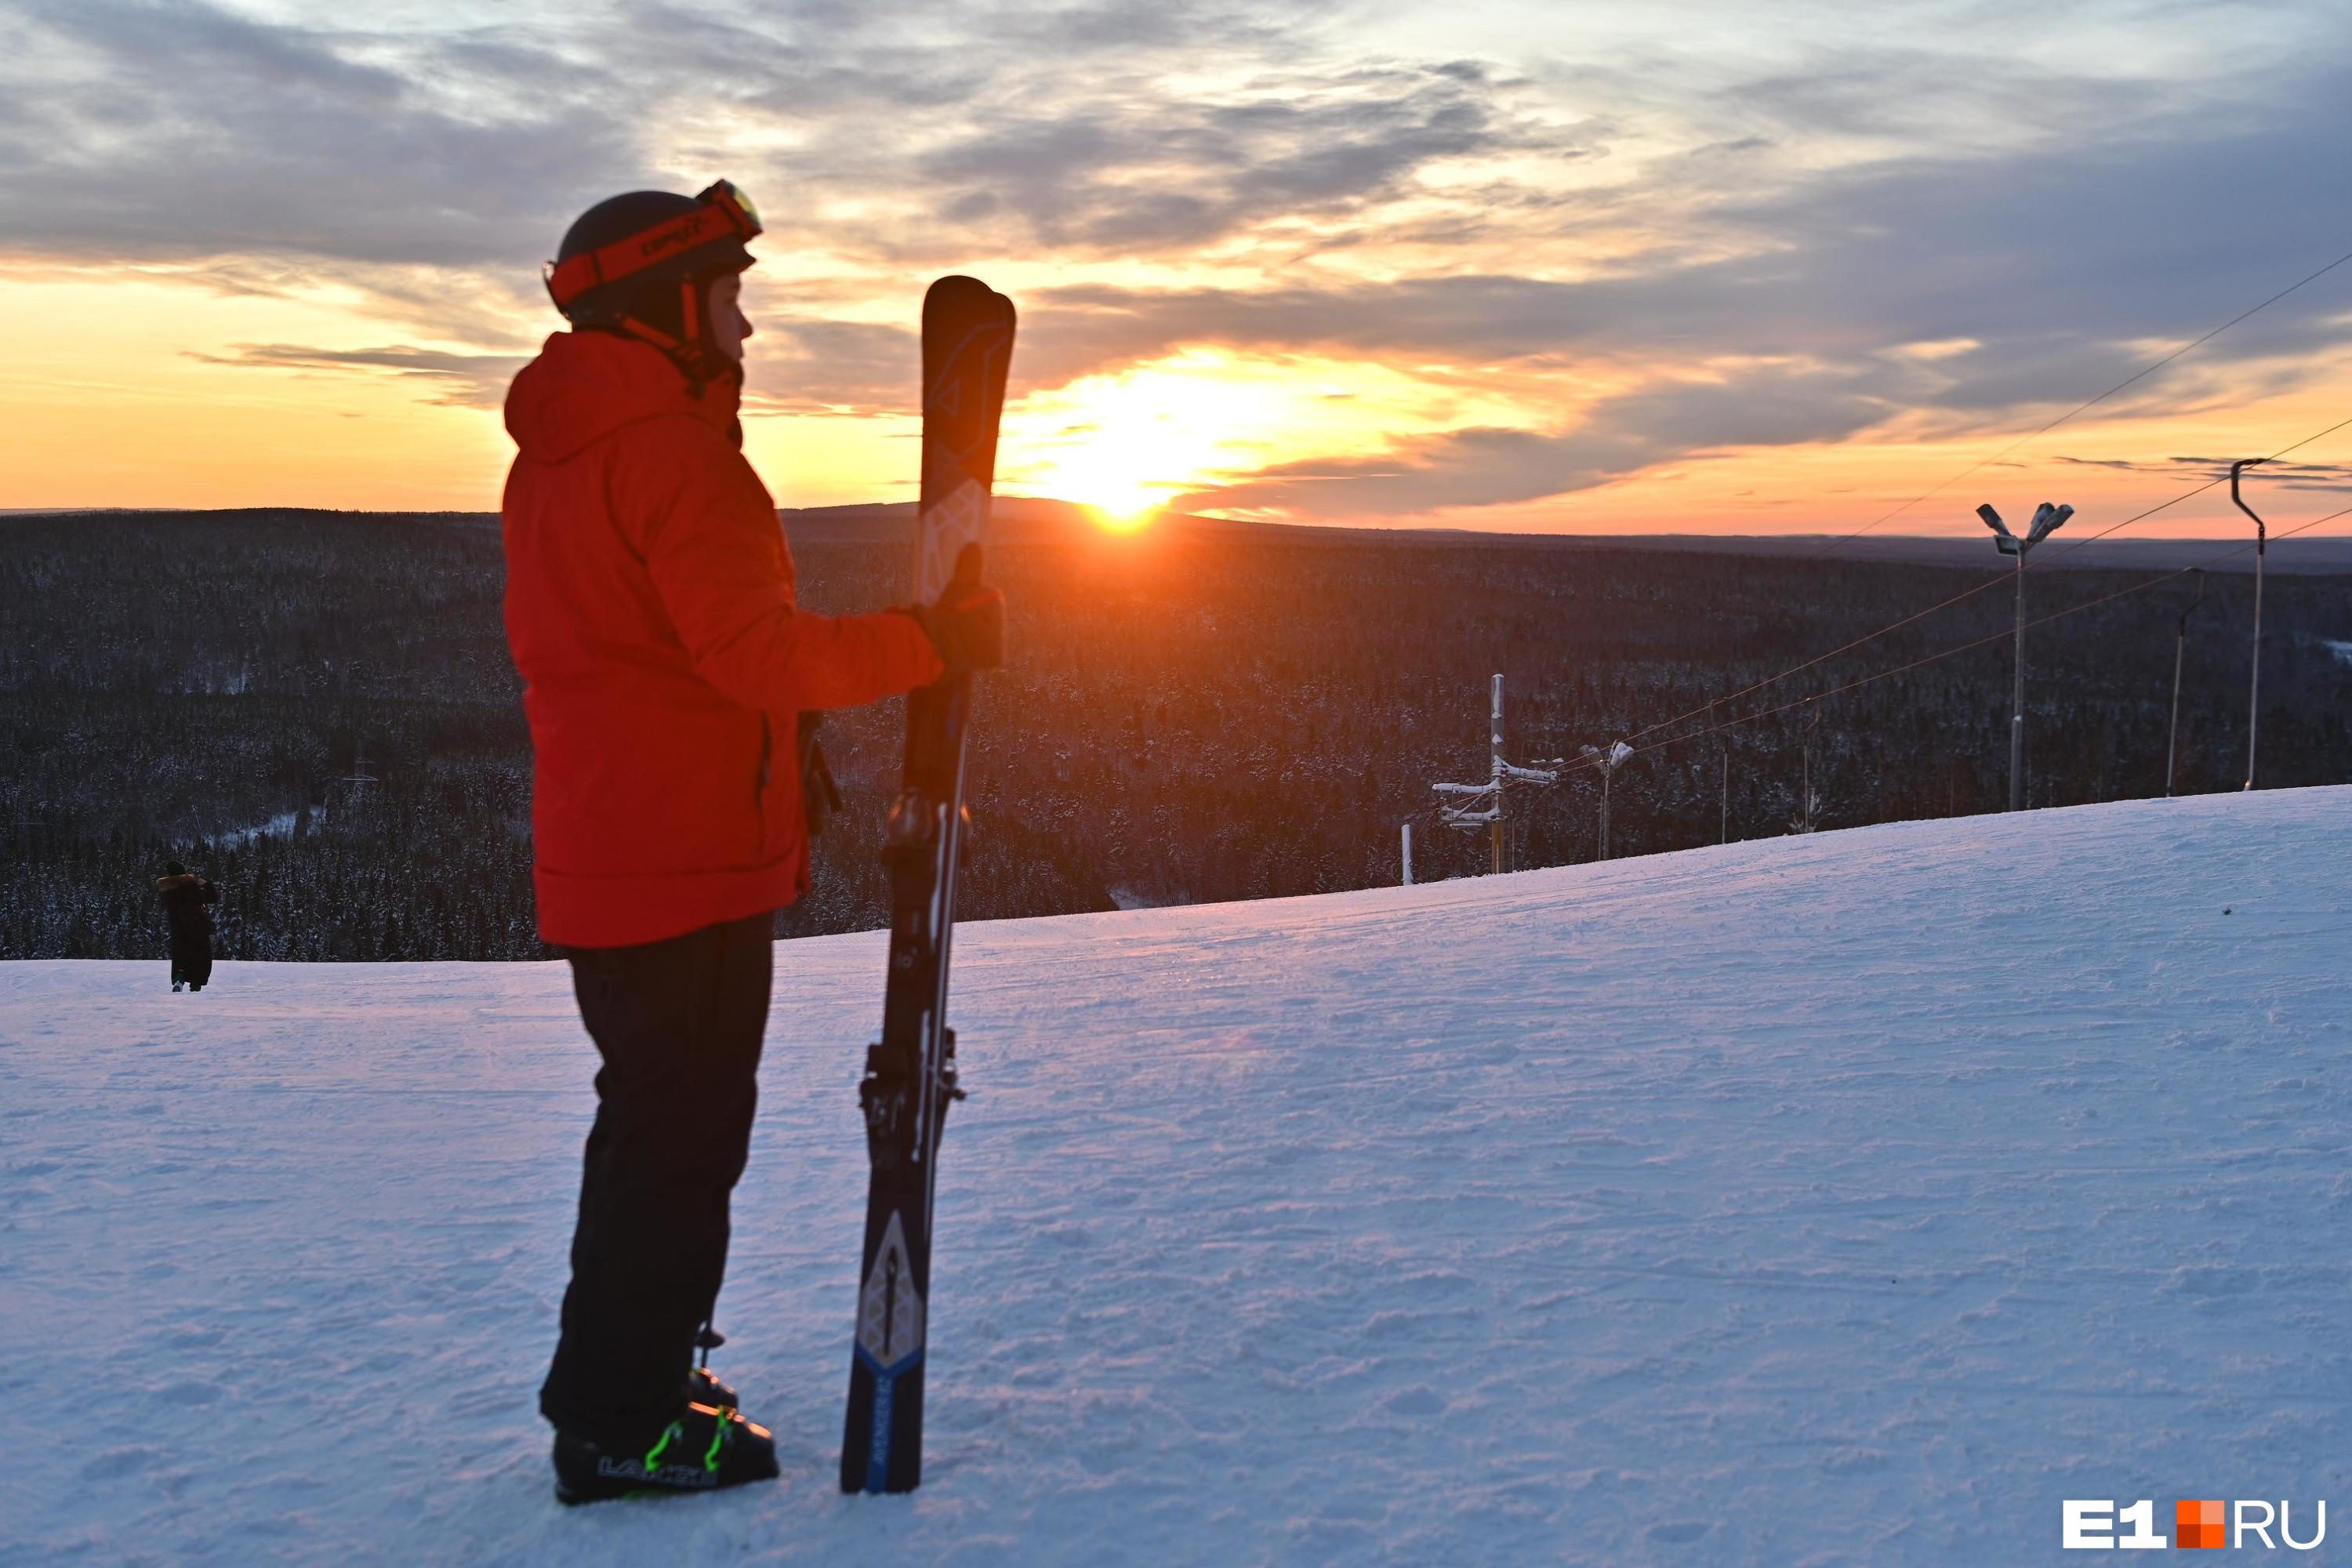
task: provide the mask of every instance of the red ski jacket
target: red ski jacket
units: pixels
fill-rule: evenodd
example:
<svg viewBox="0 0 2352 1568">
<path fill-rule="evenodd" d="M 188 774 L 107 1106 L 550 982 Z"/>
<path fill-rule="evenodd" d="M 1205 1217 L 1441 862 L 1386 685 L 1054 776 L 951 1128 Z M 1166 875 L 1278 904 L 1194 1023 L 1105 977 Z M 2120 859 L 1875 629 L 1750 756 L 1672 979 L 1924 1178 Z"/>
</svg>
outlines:
<svg viewBox="0 0 2352 1568">
<path fill-rule="evenodd" d="M 797 713 L 869 703 L 937 679 L 944 667 L 917 622 L 902 614 L 823 617 L 795 608 L 793 568 L 772 498 L 734 443 L 737 394 L 723 383 L 690 398 L 683 375 L 653 346 L 599 332 L 558 332 L 513 380 L 505 422 L 520 450 L 504 489 L 505 617 L 534 746 L 533 830 L 539 931 L 551 943 L 601 948 L 653 942 L 792 903 L 807 889 L 807 846 L 797 766 Z"/>
</svg>

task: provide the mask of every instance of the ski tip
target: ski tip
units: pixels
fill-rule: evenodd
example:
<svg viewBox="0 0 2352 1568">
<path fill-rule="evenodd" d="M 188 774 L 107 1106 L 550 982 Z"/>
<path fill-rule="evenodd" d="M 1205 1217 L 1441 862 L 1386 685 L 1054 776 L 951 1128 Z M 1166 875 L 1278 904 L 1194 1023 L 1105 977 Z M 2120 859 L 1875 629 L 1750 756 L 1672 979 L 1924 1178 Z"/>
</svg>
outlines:
<svg viewBox="0 0 2352 1568">
<path fill-rule="evenodd" d="M 937 279 L 929 286 L 925 297 L 924 313 L 927 320 L 936 312 L 946 310 L 1000 313 L 1009 325 L 1014 318 L 1014 307 L 1009 298 L 994 290 L 980 279 L 965 275 L 950 275 Z"/>
</svg>

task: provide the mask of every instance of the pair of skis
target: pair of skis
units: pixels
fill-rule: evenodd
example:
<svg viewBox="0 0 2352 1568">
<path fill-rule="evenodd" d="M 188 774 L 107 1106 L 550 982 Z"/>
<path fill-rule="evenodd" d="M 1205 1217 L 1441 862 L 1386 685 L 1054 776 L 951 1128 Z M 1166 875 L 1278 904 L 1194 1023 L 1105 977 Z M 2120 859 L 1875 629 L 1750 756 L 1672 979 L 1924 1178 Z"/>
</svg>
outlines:
<svg viewBox="0 0 2352 1568">
<path fill-rule="evenodd" d="M 892 920 L 881 1039 L 870 1047 L 859 1091 L 872 1165 L 840 1476 L 843 1491 L 906 1492 L 919 1485 L 936 1162 L 945 1112 L 962 1094 L 957 1084 L 954 1034 L 944 1024 L 962 808 L 964 741 L 970 709 L 969 675 L 957 675 L 908 695 L 901 785 L 888 814 L 884 851 L 891 887 Z M 968 556 L 973 580 L 990 506 L 999 426 L 1016 318 L 1011 301 L 971 278 L 950 276 L 930 286 L 922 316 L 923 447 L 915 556 L 917 601 L 934 603 Z"/>
</svg>

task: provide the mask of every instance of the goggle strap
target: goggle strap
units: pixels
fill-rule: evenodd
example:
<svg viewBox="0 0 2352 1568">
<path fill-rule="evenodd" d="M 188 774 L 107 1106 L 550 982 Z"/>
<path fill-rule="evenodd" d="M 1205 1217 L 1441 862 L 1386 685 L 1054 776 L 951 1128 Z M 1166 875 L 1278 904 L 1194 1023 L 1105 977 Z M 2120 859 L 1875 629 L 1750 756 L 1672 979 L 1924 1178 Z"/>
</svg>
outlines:
<svg viewBox="0 0 2352 1568">
<path fill-rule="evenodd" d="M 547 276 L 548 289 L 561 310 L 593 288 L 625 278 L 719 236 L 714 226 L 744 239 L 752 238 L 760 232 L 732 202 L 710 200 L 689 212 L 593 251 L 583 252 L 554 266 Z"/>
</svg>

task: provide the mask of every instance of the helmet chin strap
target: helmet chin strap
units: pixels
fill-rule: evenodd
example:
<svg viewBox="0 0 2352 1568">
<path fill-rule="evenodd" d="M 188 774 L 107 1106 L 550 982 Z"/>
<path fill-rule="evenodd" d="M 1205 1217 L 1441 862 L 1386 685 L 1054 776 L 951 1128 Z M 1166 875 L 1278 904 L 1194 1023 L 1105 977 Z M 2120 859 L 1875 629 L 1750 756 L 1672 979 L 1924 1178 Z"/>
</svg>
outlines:
<svg viewBox="0 0 2352 1568">
<path fill-rule="evenodd" d="M 740 382 L 740 365 L 713 344 L 704 331 L 707 296 L 701 284 L 691 279 L 681 280 L 681 319 L 685 326 L 685 338 L 675 337 L 633 316 L 621 317 L 615 324 L 620 331 L 658 348 L 688 378 L 690 395 L 698 399 L 706 384 L 732 377 Z"/>
</svg>

